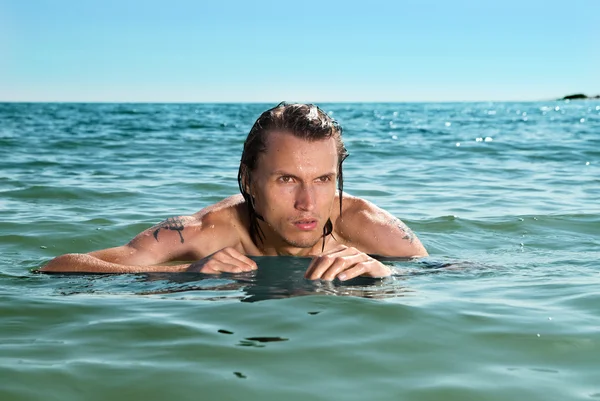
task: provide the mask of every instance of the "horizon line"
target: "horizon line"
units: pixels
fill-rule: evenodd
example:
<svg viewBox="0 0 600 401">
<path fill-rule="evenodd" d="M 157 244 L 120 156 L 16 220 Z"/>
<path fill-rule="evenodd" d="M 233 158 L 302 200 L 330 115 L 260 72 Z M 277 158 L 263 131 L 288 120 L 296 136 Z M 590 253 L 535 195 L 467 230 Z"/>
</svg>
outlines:
<svg viewBox="0 0 600 401">
<path fill-rule="evenodd" d="M 221 100 L 209 101 L 147 100 L 141 100 L 137 101 L 129 100 L 63 100 L 6 100 L 0 99 L 0 103 L 4 103 L 27 104 L 31 103 L 38 104 L 48 103 L 69 104 L 266 104 L 281 103 L 283 100 L 277 100 L 271 101 L 267 100 L 263 101 L 225 101 Z M 545 98 L 541 99 L 499 99 L 477 100 L 374 100 L 326 100 L 322 101 L 314 100 L 304 101 L 306 100 L 291 101 L 288 103 L 307 103 L 330 104 L 354 104 L 359 103 L 366 104 L 389 103 L 473 103 L 496 102 L 532 102 L 555 101 L 570 101 L 574 99 L 556 98 Z M 585 99 L 575 99 L 576 100 L 598 100 L 600 98 L 591 96 Z"/>
</svg>

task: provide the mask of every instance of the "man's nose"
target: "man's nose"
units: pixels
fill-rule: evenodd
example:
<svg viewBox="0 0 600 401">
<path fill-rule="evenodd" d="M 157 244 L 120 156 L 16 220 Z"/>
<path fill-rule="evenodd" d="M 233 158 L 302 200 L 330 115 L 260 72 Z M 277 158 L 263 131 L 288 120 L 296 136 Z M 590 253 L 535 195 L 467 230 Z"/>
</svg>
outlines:
<svg viewBox="0 0 600 401">
<path fill-rule="evenodd" d="M 314 188 L 309 185 L 300 185 L 297 190 L 295 202 L 295 208 L 299 210 L 306 211 L 310 211 L 314 209 L 315 205 L 315 199 Z"/>
</svg>

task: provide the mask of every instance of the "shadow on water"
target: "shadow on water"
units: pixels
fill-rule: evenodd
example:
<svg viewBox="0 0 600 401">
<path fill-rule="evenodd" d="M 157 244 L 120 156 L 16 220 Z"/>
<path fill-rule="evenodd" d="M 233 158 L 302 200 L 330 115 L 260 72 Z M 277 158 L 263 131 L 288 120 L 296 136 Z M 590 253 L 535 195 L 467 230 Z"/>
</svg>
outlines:
<svg viewBox="0 0 600 401">
<path fill-rule="evenodd" d="M 392 276 L 380 279 L 361 277 L 343 282 L 336 280 L 331 282 L 305 279 L 304 274 L 311 260 L 310 258 L 288 257 L 254 257 L 259 267 L 258 271 L 241 274 L 222 274 L 217 276 L 199 273 L 151 273 L 118 275 L 112 274 L 65 273 L 42 274 L 52 279 L 45 284 L 52 286 L 54 294 L 67 295 L 89 294 L 104 295 L 127 295 L 160 296 L 213 301 L 237 300 L 243 302 L 251 302 L 311 295 L 351 296 L 376 299 L 395 298 L 409 295 L 414 291 L 407 286 L 406 281 L 410 276 L 436 273 L 465 268 L 464 264 L 423 259 L 419 260 L 380 258 L 385 263 L 393 267 L 397 273 Z"/>
</svg>

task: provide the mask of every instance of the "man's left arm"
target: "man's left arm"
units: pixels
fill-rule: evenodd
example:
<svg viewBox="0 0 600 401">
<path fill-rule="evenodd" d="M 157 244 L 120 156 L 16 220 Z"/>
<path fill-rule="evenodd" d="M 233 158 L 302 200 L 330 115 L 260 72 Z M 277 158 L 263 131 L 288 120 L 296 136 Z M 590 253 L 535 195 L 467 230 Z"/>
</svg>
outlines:
<svg viewBox="0 0 600 401">
<path fill-rule="evenodd" d="M 362 216 L 363 222 L 368 229 L 363 230 L 362 234 L 356 239 L 357 247 L 369 254 L 387 257 L 401 257 L 408 258 L 428 256 L 428 253 L 419 239 L 409 227 L 404 222 L 385 211 L 380 210 L 370 211 L 368 216 Z"/>
<path fill-rule="evenodd" d="M 391 275 L 391 269 L 370 255 L 405 258 L 420 257 L 428 256 L 427 251 L 412 230 L 399 219 L 369 202 L 358 198 L 354 198 L 352 207 L 344 212 L 344 218 L 338 221 L 341 236 L 344 243 L 329 251 L 314 258 L 305 275 L 308 279 L 315 279 L 332 280 L 337 278 L 343 281 L 359 276 L 374 277 L 383 277 Z"/>
</svg>

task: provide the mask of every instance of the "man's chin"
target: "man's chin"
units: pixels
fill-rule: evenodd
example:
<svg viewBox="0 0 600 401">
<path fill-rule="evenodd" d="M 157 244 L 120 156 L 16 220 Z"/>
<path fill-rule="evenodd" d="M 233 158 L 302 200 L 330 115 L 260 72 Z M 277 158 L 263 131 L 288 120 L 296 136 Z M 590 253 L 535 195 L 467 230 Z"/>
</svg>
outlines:
<svg viewBox="0 0 600 401">
<path fill-rule="evenodd" d="M 322 236 L 313 236 L 309 238 L 301 238 L 297 237 L 293 238 L 289 237 L 284 237 L 283 240 L 289 245 L 297 248 L 301 248 L 305 249 L 314 247 L 318 242 L 322 240 Z"/>
</svg>

